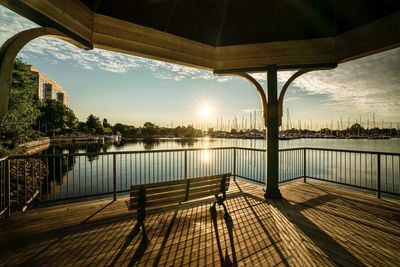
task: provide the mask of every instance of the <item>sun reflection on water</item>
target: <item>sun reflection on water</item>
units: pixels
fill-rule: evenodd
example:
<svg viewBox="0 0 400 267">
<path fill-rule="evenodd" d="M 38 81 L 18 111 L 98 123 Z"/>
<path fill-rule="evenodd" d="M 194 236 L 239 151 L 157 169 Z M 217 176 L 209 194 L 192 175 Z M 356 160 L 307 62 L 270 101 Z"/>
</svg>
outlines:
<svg viewBox="0 0 400 267">
<path fill-rule="evenodd" d="M 203 162 L 208 163 L 210 160 L 211 156 L 209 148 L 210 143 L 209 142 L 209 137 L 206 137 L 205 140 L 206 141 L 204 145 L 204 147 L 207 149 L 202 151 L 202 158 Z"/>
<path fill-rule="evenodd" d="M 202 158 L 204 162 L 209 162 L 210 160 L 210 154 L 209 150 L 204 150 L 202 153 Z"/>
</svg>

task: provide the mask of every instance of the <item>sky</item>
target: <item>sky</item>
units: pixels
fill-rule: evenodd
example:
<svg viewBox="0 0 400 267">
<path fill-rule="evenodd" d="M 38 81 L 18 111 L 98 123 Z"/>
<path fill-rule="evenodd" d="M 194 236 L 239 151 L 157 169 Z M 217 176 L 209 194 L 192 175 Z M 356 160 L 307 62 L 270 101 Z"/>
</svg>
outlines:
<svg viewBox="0 0 400 267">
<path fill-rule="evenodd" d="M 22 49 L 18 56 L 27 63 L 33 65 L 50 78 L 58 82 L 70 96 L 70 107 L 75 113 L 79 120 L 84 121 L 91 114 L 106 119 L 113 124 L 119 122 L 139 127 L 148 120 L 161 126 L 174 126 L 192 124 L 196 126 L 209 124 L 216 128 L 216 121 L 222 119 L 225 124 L 231 123 L 236 115 L 238 123 L 245 122 L 249 125 L 251 114 L 257 113 L 257 125 L 261 125 L 261 103 L 255 88 L 247 81 L 239 77 L 216 76 L 211 72 L 153 60 L 97 49 L 87 51 L 79 49 L 64 41 L 47 37 L 41 37 L 32 41 Z M 311 72 L 296 79 L 285 94 L 283 128 L 287 124 L 287 109 L 292 126 L 301 125 L 316 128 L 331 126 L 336 127 L 341 118 L 344 125 L 358 121 L 365 126 L 368 120 L 371 127 L 374 114 L 376 123 L 397 127 L 400 121 L 400 48 L 398 48 L 339 65 L 335 70 Z M 39 26 L 0 5 L 0 45 L 17 32 Z M 279 89 L 294 72 L 278 72 Z M 251 74 L 265 87 L 266 73 Z"/>
</svg>

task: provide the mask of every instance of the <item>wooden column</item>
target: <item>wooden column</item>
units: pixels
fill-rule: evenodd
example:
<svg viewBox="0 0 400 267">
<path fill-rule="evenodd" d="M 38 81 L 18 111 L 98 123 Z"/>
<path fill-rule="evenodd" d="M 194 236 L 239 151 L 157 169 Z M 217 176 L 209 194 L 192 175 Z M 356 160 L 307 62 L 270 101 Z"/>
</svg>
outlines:
<svg viewBox="0 0 400 267">
<path fill-rule="evenodd" d="M 267 199 L 270 198 L 281 198 L 282 196 L 278 187 L 279 171 L 278 165 L 279 163 L 279 141 L 278 137 L 279 131 L 278 100 L 277 91 L 277 69 L 276 65 L 269 65 L 267 68 L 267 93 L 268 97 L 267 114 L 267 148 L 266 155 L 267 153 L 266 162 L 267 170 L 266 181 L 266 189 L 264 197 Z"/>
</svg>

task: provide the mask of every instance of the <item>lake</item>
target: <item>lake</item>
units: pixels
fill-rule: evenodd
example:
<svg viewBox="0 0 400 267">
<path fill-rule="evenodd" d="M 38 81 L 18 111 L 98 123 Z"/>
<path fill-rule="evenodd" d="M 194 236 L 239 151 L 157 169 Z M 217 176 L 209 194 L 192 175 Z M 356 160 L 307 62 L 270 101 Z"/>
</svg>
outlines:
<svg viewBox="0 0 400 267">
<path fill-rule="evenodd" d="M 47 173 L 43 180 L 41 191 L 41 200 L 58 200 L 110 194 L 113 190 L 113 180 L 115 176 L 116 191 L 123 192 L 129 190 L 131 185 L 175 180 L 236 171 L 236 176 L 264 183 L 265 173 L 265 140 L 241 139 L 202 138 L 193 140 L 171 139 L 161 139 L 150 141 L 131 141 L 118 144 L 65 144 L 52 147 L 38 158 L 47 169 Z M 281 151 L 279 155 L 279 181 L 283 182 L 305 176 L 304 166 L 306 166 L 307 176 L 374 190 L 377 184 L 378 158 L 381 162 L 382 190 L 391 193 L 400 194 L 400 179 L 399 175 L 400 155 L 384 155 L 380 157 L 372 153 L 341 152 L 312 149 L 306 151 L 293 149 L 302 147 L 314 148 L 355 150 L 377 152 L 400 153 L 400 138 L 381 140 L 355 139 L 306 139 L 284 140 L 279 141 L 280 149 L 292 149 L 288 151 Z M 175 149 L 191 149 L 188 151 L 179 151 Z M 92 153 L 80 155 L 70 155 L 77 153 Z M 120 152 L 116 153 L 96 154 L 105 152 Z M 158 150 L 173 150 L 175 151 L 162 152 Z M 16 162 L 14 164 L 24 164 Z M 195 150 L 199 148 L 204 150 Z"/>
<path fill-rule="evenodd" d="M 112 152 L 152 150 L 178 149 L 191 148 L 236 147 L 266 149 L 266 141 L 258 139 L 237 139 L 209 138 L 205 137 L 196 139 L 161 139 L 149 141 L 133 141 L 123 142 L 119 144 L 114 144 L 110 143 L 105 145 L 90 143 L 92 144 L 64 145 L 57 146 L 49 149 L 45 154 L 57 153 L 61 149 L 76 153 L 95 152 Z M 330 139 L 308 138 L 288 140 L 279 140 L 279 147 L 282 149 L 304 147 L 339 149 L 370 151 L 381 152 L 400 153 L 400 138 L 369 140 L 371 139 Z"/>
</svg>

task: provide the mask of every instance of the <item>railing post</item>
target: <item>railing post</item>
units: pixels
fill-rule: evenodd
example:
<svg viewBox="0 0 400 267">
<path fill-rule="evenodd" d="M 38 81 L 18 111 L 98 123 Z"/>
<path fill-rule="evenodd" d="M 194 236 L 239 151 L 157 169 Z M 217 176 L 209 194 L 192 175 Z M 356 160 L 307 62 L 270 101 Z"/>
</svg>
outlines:
<svg viewBox="0 0 400 267">
<path fill-rule="evenodd" d="M 187 173 L 187 152 L 185 149 L 184 154 L 184 178 L 186 179 L 188 178 Z"/>
<path fill-rule="evenodd" d="M 7 159 L 5 162 L 5 202 L 5 208 L 7 209 L 5 212 L 5 218 L 9 218 L 11 214 L 11 210 L 10 206 L 11 202 L 10 197 L 11 186 L 10 179 L 10 160 Z"/>
<path fill-rule="evenodd" d="M 381 154 L 377 154 L 377 198 L 381 199 Z"/>
<path fill-rule="evenodd" d="M 235 182 L 236 180 L 236 148 L 234 148 L 234 152 L 233 167 L 233 176 Z"/>
<path fill-rule="evenodd" d="M 307 152 L 306 154 L 306 148 L 304 148 L 303 159 L 303 182 L 306 182 L 307 173 L 307 169 L 306 166 L 307 166 L 306 161 Z"/>
<path fill-rule="evenodd" d="M 116 175 L 117 177 L 116 172 L 116 154 L 113 154 L 113 199 L 115 202 L 117 198 L 116 193 Z"/>
</svg>

